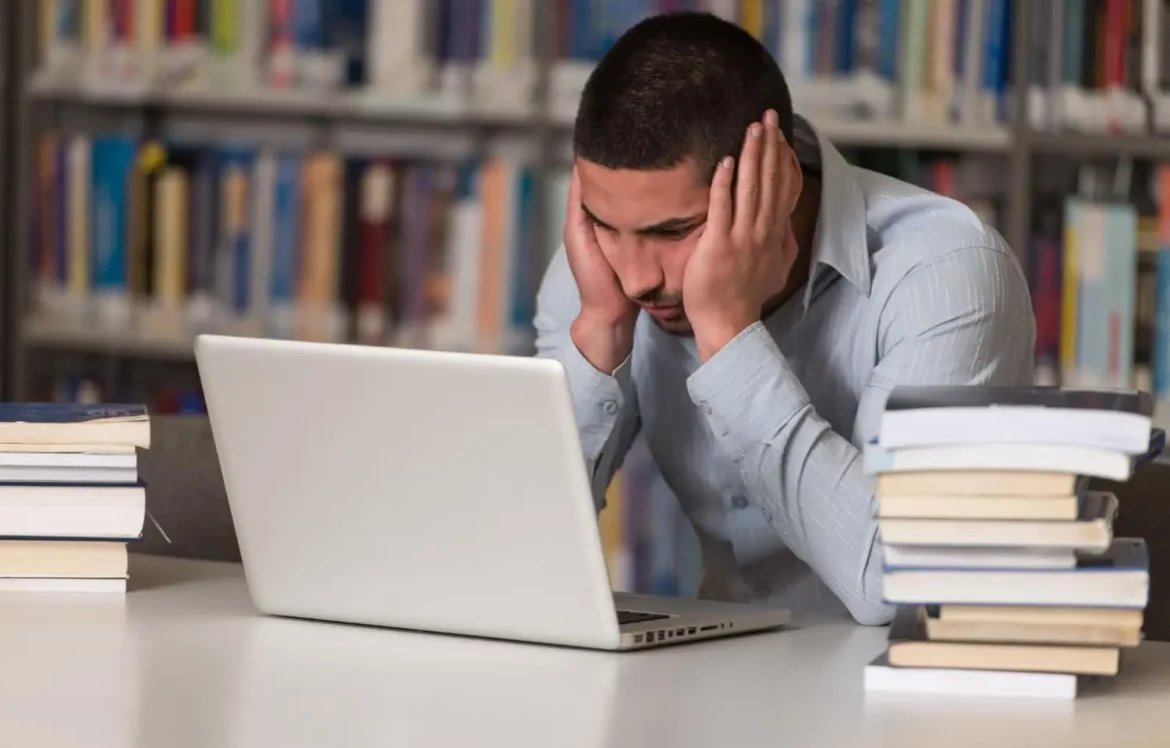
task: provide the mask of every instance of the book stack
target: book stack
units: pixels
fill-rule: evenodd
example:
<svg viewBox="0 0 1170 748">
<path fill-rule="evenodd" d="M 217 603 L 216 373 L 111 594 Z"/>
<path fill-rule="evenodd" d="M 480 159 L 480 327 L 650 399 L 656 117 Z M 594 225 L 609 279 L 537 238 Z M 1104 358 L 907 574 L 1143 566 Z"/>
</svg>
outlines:
<svg viewBox="0 0 1170 748">
<path fill-rule="evenodd" d="M 0 404 L 0 592 L 125 592 L 128 573 L 127 543 L 140 537 L 145 519 L 145 488 L 138 479 L 136 448 L 150 448 L 150 421 L 142 406 L 53 404 Z"/>
<path fill-rule="evenodd" d="M 1117 675 L 1123 649 L 1139 645 L 1148 589 L 1148 563 L 1144 540 L 1114 537 L 1113 524 L 1118 505 L 1114 494 L 1090 489 L 1091 478 L 1125 482 L 1136 465 L 1160 451 L 1165 435 L 1151 428 L 1152 399 L 1146 393 L 1039 388 L 897 388 L 889 397 L 876 441 L 866 449 L 866 470 L 877 475 L 877 514 L 884 555 L 883 597 L 896 608 L 887 650 L 866 669 L 866 690 L 955 693 L 1020 697 L 1076 698 L 1079 677 Z"/>
</svg>

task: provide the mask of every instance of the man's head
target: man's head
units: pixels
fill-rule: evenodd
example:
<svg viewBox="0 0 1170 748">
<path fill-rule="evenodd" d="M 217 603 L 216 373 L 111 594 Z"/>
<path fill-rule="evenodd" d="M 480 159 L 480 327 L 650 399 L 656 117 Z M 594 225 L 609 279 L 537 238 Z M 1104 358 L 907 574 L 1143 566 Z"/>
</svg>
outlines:
<svg viewBox="0 0 1170 748">
<path fill-rule="evenodd" d="M 664 330 L 688 334 L 691 328 L 683 313 L 681 293 L 684 268 L 705 223 L 711 179 L 720 158 L 739 155 L 748 125 L 761 119 L 768 108 L 778 112 L 781 132 L 791 144 L 793 124 L 792 106 L 786 82 L 768 50 L 742 28 L 705 13 L 677 13 L 648 18 L 620 37 L 594 70 L 585 87 L 575 123 L 574 144 L 584 210 L 596 226 L 598 242 L 628 295 L 648 310 Z"/>
</svg>

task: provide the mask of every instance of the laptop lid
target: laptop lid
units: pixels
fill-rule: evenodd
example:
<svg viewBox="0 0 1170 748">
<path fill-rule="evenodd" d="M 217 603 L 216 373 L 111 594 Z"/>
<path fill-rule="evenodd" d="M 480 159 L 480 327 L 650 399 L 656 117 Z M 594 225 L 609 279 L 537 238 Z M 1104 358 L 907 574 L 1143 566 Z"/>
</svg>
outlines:
<svg viewBox="0 0 1170 748">
<path fill-rule="evenodd" d="M 267 613 L 441 632 L 604 648 L 618 646 L 619 632 L 565 374 L 558 363 L 540 359 L 200 335 L 194 348 L 249 586 L 255 606 Z"/>
</svg>

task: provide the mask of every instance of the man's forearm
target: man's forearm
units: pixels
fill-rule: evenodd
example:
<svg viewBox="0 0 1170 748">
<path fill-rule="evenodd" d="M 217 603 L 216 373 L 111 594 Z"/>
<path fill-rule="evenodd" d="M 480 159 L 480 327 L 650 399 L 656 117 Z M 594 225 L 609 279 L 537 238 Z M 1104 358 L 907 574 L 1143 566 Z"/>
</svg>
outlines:
<svg viewBox="0 0 1170 748">
<path fill-rule="evenodd" d="M 578 431 L 587 473 L 590 479 L 595 503 L 599 510 L 604 504 L 604 494 L 613 475 L 619 467 L 639 427 L 636 404 L 629 381 L 628 360 L 622 361 L 609 376 L 595 368 L 570 339 L 551 355 L 562 364 L 568 377 Z"/>
<path fill-rule="evenodd" d="M 606 319 L 582 311 L 574 320 L 570 328 L 570 338 L 582 357 L 601 373 L 613 374 L 629 356 L 632 349 L 634 328 L 633 321 L 626 319 Z"/>
<path fill-rule="evenodd" d="M 746 328 L 692 375 L 688 384 L 693 401 L 704 411 L 722 449 L 735 461 L 752 498 L 759 503 L 781 539 L 840 597 L 858 621 L 869 623 L 888 622 L 889 611 L 881 602 L 880 554 L 873 515 L 873 478 L 864 473 L 860 452 L 816 414 L 808 395 L 761 322 Z"/>
</svg>

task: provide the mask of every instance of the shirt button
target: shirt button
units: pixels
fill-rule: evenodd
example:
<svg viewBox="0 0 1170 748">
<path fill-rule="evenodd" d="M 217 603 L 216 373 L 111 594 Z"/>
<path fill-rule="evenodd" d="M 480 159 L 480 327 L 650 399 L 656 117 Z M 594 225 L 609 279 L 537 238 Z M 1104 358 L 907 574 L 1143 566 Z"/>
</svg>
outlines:
<svg viewBox="0 0 1170 748">
<path fill-rule="evenodd" d="M 742 495 L 737 495 L 732 498 L 732 504 L 734 508 L 739 509 L 743 509 L 747 507 L 748 501 L 746 497 Z"/>
<path fill-rule="evenodd" d="M 754 591 L 756 595 L 761 597 L 769 595 L 772 590 L 771 586 L 766 580 L 759 580 L 754 585 Z"/>
<path fill-rule="evenodd" d="M 771 512 L 766 509 L 762 509 L 762 514 L 766 521 L 770 522 L 773 520 L 773 516 Z"/>
<path fill-rule="evenodd" d="M 619 407 L 616 401 L 612 400 L 606 400 L 602 405 L 604 412 L 611 415 L 616 414 L 618 411 Z"/>
</svg>

